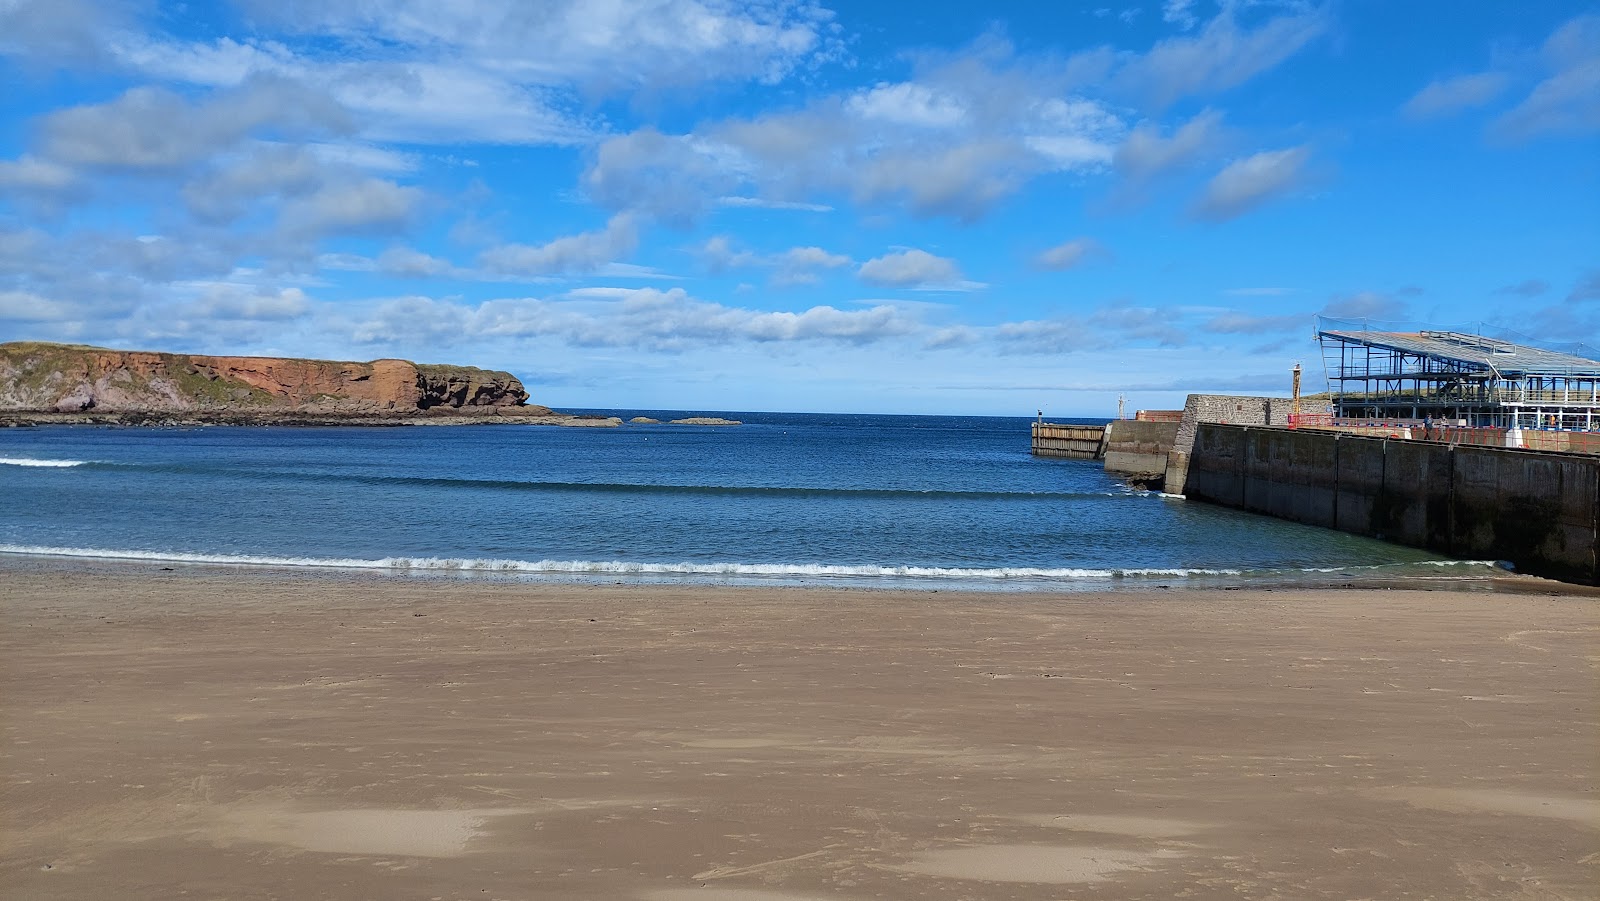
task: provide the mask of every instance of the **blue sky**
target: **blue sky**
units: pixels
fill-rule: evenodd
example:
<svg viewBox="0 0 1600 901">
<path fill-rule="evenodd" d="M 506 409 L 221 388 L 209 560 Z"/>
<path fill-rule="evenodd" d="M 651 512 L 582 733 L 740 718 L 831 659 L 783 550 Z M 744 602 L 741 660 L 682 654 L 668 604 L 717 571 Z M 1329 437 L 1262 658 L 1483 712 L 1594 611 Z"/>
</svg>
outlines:
<svg viewBox="0 0 1600 901">
<path fill-rule="evenodd" d="M 541 403 L 570 407 L 1084 415 L 1180 405 L 1187 390 L 1284 393 L 1295 361 L 1320 385 L 1315 315 L 1516 331 L 1543 341 L 1600 343 L 1600 8 L 1593 4 L 1258 0 L 1055 3 L 528 0 L 189 3 L 0 0 L 0 337 L 195 352 L 457 362 L 513 370 Z"/>
</svg>

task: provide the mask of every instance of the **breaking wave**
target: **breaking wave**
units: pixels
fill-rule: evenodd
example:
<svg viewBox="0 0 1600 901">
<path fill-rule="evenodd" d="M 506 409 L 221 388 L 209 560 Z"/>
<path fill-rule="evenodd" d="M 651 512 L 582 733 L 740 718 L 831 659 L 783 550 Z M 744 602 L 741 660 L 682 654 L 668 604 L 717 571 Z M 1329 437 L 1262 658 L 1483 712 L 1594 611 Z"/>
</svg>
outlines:
<svg viewBox="0 0 1600 901">
<path fill-rule="evenodd" d="M 0 465 L 6 465 L 24 467 L 65 468 L 83 466 L 92 461 L 64 460 L 0 457 Z"/>
<path fill-rule="evenodd" d="M 1444 560 L 1362 566 L 1249 570 L 1234 568 L 1132 568 L 1098 569 L 1061 567 L 942 567 L 938 566 L 786 563 L 588 561 L 584 560 L 418 557 L 349 558 L 227 554 L 14 545 L 0 545 L 0 554 L 146 562 L 383 571 L 400 574 L 415 573 L 597 577 L 782 580 L 824 579 L 853 581 L 1001 583 L 1012 582 L 1051 583 L 1101 583 L 1152 580 L 1189 579 L 1287 577 L 1340 573 L 1403 574 L 1412 567 L 1494 567 L 1493 562 Z"/>
</svg>

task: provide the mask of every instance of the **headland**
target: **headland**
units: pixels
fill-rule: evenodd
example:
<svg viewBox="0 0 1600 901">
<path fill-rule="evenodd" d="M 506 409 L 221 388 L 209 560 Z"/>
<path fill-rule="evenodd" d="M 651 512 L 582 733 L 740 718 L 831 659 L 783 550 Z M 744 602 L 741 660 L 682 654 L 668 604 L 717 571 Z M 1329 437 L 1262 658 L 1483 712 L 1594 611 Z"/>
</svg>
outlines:
<svg viewBox="0 0 1600 901">
<path fill-rule="evenodd" d="M 390 359 L 361 362 L 262 357 L 220 356 L 121 350 L 40 342 L 0 343 L 0 425 L 97 424 L 134 425 L 445 425 L 511 423 L 608 427 L 622 424 L 616 417 L 567 415 L 529 401 L 523 383 L 508 372 Z"/>
</svg>

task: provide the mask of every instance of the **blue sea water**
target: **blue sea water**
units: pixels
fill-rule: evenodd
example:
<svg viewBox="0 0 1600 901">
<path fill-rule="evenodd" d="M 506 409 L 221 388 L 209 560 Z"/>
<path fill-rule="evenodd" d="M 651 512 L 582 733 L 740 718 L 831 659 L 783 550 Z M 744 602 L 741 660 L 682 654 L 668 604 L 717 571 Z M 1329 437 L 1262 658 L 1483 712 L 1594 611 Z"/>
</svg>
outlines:
<svg viewBox="0 0 1600 901">
<path fill-rule="evenodd" d="M 1190 584 L 1311 573 L 1384 573 L 1396 577 L 1477 567 L 1451 565 L 1428 553 L 1128 488 L 1094 462 L 1032 458 L 1026 418 L 719 413 L 745 422 L 736 428 L 635 424 L 613 429 L 506 426 L 366 428 L 215 427 L 179 429 L 70 427 L 0 429 L 0 554 L 378 570 L 407 574 L 562 579 L 1072 590 L 1119 584 Z M 629 410 L 618 414 L 675 418 L 684 413 Z"/>
</svg>

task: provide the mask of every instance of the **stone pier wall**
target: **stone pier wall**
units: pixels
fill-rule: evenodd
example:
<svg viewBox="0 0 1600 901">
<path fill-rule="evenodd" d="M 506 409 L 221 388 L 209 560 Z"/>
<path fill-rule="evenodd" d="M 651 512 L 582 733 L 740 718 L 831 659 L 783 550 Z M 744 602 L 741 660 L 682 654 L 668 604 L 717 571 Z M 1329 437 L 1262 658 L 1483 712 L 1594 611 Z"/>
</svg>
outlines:
<svg viewBox="0 0 1600 901">
<path fill-rule="evenodd" d="M 1508 560 L 1520 571 L 1581 584 L 1600 585 L 1600 457 L 1536 450 L 1464 446 L 1327 433 L 1204 423 L 1198 426 L 1188 461 L 1185 493 L 1189 498 L 1432 550 L 1458 558 Z"/>
</svg>

